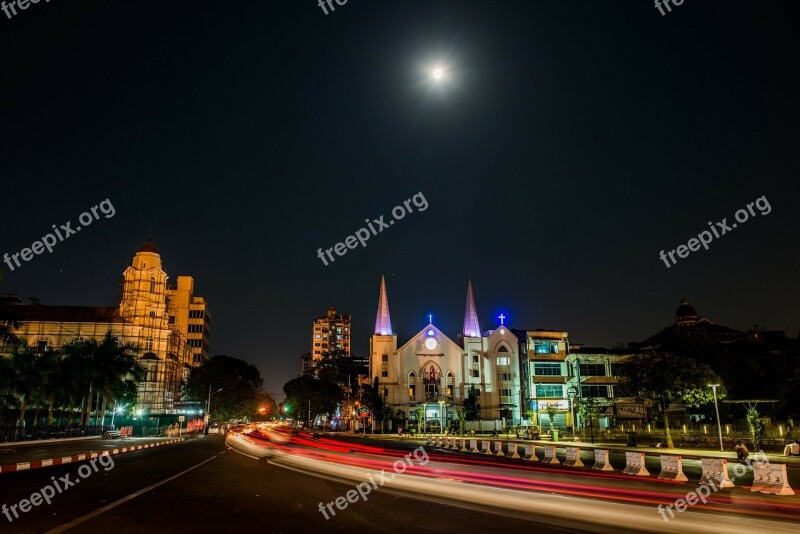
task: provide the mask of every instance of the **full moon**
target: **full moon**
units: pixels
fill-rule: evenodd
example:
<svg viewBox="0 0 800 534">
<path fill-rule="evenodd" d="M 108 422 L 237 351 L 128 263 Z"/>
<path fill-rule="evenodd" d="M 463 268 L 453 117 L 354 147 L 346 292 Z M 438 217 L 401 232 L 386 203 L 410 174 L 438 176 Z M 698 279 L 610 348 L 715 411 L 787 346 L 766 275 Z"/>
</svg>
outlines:
<svg viewBox="0 0 800 534">
<path fill-rule="evenodd" d="M 433 72 L 433 77 L 438 80 L 439 79 L 441 79 L 443 75 L 443 70 L 440 68 L 435 68 Z"/>
</svg>

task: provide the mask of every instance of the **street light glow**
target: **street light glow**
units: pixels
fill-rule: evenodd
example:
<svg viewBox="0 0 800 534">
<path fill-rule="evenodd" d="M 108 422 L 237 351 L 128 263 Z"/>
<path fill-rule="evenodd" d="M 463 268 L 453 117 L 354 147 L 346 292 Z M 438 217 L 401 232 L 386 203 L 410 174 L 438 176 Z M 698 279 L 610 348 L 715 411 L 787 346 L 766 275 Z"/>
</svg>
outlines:
<svg viewBox="0 0 800 534">
<path fill-rule="evenodd" d="M 444 70 L 440 67 L 436 67 L 433 71 L 433 75 L 434 79 L 438 80 L 442 78 L 444 74 Z"/>
</svg>

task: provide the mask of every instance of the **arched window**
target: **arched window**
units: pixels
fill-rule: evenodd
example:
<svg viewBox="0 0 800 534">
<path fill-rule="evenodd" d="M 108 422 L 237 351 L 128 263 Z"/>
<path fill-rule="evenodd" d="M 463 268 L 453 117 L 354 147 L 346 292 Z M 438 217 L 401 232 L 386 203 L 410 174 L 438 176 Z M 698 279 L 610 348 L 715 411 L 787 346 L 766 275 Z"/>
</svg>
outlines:
<svg viewBox="0 0 800 534">
<path fill-rule="evenodd" d="M 453 400 L 454 395 L 454 391 L 453 378 L 452 372 L 448 371 L 446 378 L 446 388 L 448 400 Z"/>
<path fill-rule="evenodd" d="M 439 388 L 441 377 L 432 363 L 428 368 L 423 371 L 423 379 L 425 390 L 426 400 L 430 401 L 434 401 L 438 400 L 439 392 Z"/>
<path fill-rule="evenodd" d="M 508 351 L 507 349 L 504 345 L 499 347 L 498 352 L 505 353 L 509 352 Z"/>
<path fill-rule="evenodd" d="M 416 378 L 415 374 L 413 371 L 409 373 L 408 380 L 409 385 L 408 392 L 410 402 L 414 402 L 416 395 L 416 386 L 415 382 Z"/>
<path fill-rule="evenodd" d="M 151 277 L 150 282 L 150 291 L 151 293 L 155 293 L 155 289 L 156 281 L 154 277 Z"/>
</svg>

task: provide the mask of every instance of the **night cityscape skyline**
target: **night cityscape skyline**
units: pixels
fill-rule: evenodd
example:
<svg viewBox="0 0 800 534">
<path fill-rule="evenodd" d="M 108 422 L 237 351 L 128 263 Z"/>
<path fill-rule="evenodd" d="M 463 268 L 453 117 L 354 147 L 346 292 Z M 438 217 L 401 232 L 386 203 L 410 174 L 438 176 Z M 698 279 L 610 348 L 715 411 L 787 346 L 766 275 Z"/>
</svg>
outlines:
<svg viewBox="0 0 800 534">
<path fill-rule="evenodd" d="M 795 488 L 800 482 L 793 446 L 800 417 L 800 249 L 794 245 L 800 223 L 797 142 L 800 122 L 799 3 L 744 0 L 605 2 L 522 0 L 289 1 L 261 3 L 5 0 L 0 8 L 0 122 L 3 214 L 0 254 L 0 451 L 23 469 L 51 459 L 10 444 L 52 440 L 54 458 L 122 448 L 126 441 L 189 450 L 120 458 L 113 470 L 88 480 L 51 510 L 12 518 L 15 526 L 45 532 L 83 516 L 93 532 L 115 529 L 128 517 L 149 517 L 150 495 L 92 517 L 94 489 L 109 489 L 109 504 L 156 482 L 181 486 L 162 502 L 164 510 L 187 510 L 188 495 L 220 503 L 195 511 L 199 525 L 257 527 L 259 513 L 276 517 L 275 530 L 292 531 L 300 514 L 315 531 L 352 526 L 354 531 L 371 531 L 401 510 L 406 517 L 435 516 L 429 528 L 613 530 L 627 513 L 642 531 L 736 527 L 750 532 L 800 513 L 782 486 L 761 505 L 756 467 L 734 477 L 736 491 L 711 496 L 735 512 L 711 507 L 662 520 L 655 506 L 680 500 L 691 487 L 661 485 L 662 456 L 684 458 L 689 480 L 708 480 L 709 461 L 732 467 L 762 452 Z M 411 481 L 397 474 L 397 490 L 356 504 L 342 482 L 362 484 L 352 475 L 420 447 L 432 464 L 405 461 Z M 486 474 L 538 496 L 516 507 L 481 490 L 480 506 L 468 510 L 436 480 L 436 469 L 452 467 L 453 483 L 477 487 Z M 0 460 L 0 482 L 14 476 L 29 496 L 41 486 L 36 469 L 19 476 Z M 579 475 L 535 463 L 540 455 L 587 462 Z M 152 513 L 156 532 L 196 524 Z M 570 521 L 551 512 L 561 506 L 597 515 Z M 0 487 L 0 508 L 28 497 Z M 387 530 L 411 531 L 411 520 L 400 519 Z M 626 473 L 595 473 L 592 462 Z"/>
</svg>

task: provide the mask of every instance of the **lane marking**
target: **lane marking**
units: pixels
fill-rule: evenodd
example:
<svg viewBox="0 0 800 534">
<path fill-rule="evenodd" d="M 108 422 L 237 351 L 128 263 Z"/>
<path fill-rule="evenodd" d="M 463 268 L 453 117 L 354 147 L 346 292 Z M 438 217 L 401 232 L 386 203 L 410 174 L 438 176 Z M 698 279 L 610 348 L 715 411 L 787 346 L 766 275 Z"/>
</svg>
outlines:
<svg viewBox="0 0 800 534">
<path fill-rule="evenodd" d="M 228 450 L 219 453 L 195 465 L 165 479 L 120 499 L 103 507 L 78 518 L 65 524 L 48 531 L 44 534 L 57 534 L 70 529 L 129 501 L 177 478 L 215 459 Z"/>
</svg>

